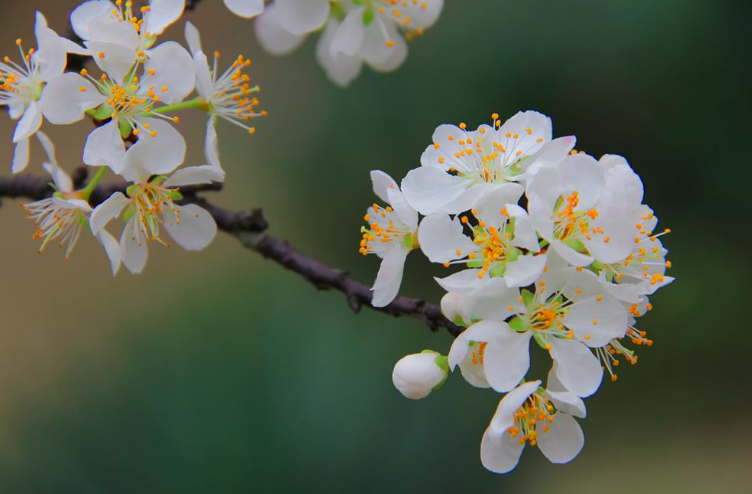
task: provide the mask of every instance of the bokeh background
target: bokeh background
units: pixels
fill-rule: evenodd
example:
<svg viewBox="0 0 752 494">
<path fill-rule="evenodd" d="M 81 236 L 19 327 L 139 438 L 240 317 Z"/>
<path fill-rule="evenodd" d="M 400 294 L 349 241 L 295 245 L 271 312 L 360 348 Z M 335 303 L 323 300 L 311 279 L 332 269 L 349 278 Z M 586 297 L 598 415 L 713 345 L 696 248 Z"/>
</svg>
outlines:
<svg viewBox="0 0 752 494">
<path fill-rule="evenodd" d="M 202 254 L 154 248 L 145 274 L 110 276 L 103 251 L 87 238 L 67 263 L 54 248 L 38 256 L 31 228 L 14 201 L 3 201 L 0 225 L 0 491 L 8 494 L 45 493 L 425 492 L 556 493 L 752 493 L 752 418 L 748 362 L 751 345 L 749 233 L 750 135 L 750 2 L 715 0 L 449 0 L 438 24 L 412 44 L 408 63 L 391 75 L 367 72 L 345 91 L 330 84 L 314 60 L 314 40 L 290 57 L 276 58 L 264 54 L 255 40 L 252 23 L 232 16 L 218 0 L 206 0 L 188 18 L 201 29 L 207 49 L 220 49 L 228 60 L 240 51 L 255 61 L 249 75 L 262 86 L 262 106 L 270 112 L 253 138 L 228 124 L 220 124 L 221 150 L 229 176 L 226 191 L 211 200 L 236 209 L 264 208 L 274 234 L 363 280 L 373 280 L 379 263 L 357 253 L 363 211 L 372 200 L 368 171 L 377 167 L 400 177 L 416 165 L 437 124 L 463 121 L 472 127 L 489 120 L 494 110 L 507 117 L 519 110 L 536 109 L 553 117 L 555 135 L 577 134 L 579 148 L 598 156 L 606 152 L 625 155 L 645 182 L 646 200 L 673 234 L 666 238 L 678 281 L 654 297 L 655 310 L 640 320 L 655 341 L 635 367 L 621 368 L 617 384 L 607 383 L 587 402 L 586 447 L 573 464 L 555 467 L 529 447 L 516 471 L 503 477 L 486 472 L 478 459 L 479 441 L 500 397 L 472 388 L 457 376 L 425 401 L 404 400 L 391 384 L 392 366 L 402 355 L 428 348 L 446 351 L 451 341 L 446 333 L 431 334 L 422 324 L 369 312 L 351 314 L 339 293 L 321 292 L 222 235 Z M 73 0 L 2 1 L 0 44 L 10 54 L 19 35 L 33 44 L 33 12 L 43 10 L 53 27 L 63 33 Z M 438 301 L 440 292 L 429 276 L 439 272 L 417 255 L 410 258 L 403 293 Z M 48 129 L 64 166 L 77 166 L 87 125 Z M 189 165 L 201 163 L 202 116 L 185 114 L 181 126 L 190 139 Z M 0 114 L 0 160 L 10 169 L 12 124 Z M 182 42 L 182 25 L 168 34 Z"/>
</svg>

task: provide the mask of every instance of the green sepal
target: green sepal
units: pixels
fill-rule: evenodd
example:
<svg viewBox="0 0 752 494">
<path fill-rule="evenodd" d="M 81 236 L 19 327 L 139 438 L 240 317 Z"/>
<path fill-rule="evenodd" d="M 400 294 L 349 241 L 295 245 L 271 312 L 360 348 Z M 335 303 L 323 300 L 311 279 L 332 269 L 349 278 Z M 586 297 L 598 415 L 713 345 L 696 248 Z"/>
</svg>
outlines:
<svg viewBox="0 0 752 494">
<path fill-rule="evenodd" d="M 179 191 L 175 190 L 169 192 L 170 198 L 174 201 L 179 201 L 183 199 L 184 197 Z"/>
<path fill-rule="evenodd" d="M 541 348 L 548 351 L 548 343 L 546 342 L 541 334 L 537 332 L 533 332 L 533 336 L 535 340 Z"/>
<path fill-rule="evenodd" d="M 448 357 L 443 355 L 438 355 L 435 360 L 436 365 L 441 369 L 446 372 L 450 372 L 449 371 Z"/>
<path fill-rule="evenodd" d="M 139 194 L 141 190 L 141 187 L 137 184 L 131 184 L 133 185 L 128 186 L 126 190 L 126 195 L 127 193 L 128 197 L 132 198 Z"/>
<path fill-rule="evenodd" d="M 534 294 L 528 290 L 527 289 L 523 289 L 522 291 L 521 289 L 521 295 L 525 304 L 525 305 L 529 310 L 534 300 Z"/>
<path fill-rule="evenodd" d="M 123 221 L 127 223 L 134 215 L 134 210 L 132 206 L 129 206 L 125 211 L 123 215 Z"/>
<path fill-rule="evenodd" d="M 89 221 L 87 217 L 83 214 L 83 211 L 79 210 L 77 211 L 78 215 L 78 219 L 79 223 L 81 226 L 85 226 L 89 225 Z"/>
<path fill-rule="evenodd" d="M 584 244 L 580 240 L 573 238 L 567 238 L 563 243 L 576 251 L 580 253 L 586 253 L 587 250 Z"/>
<path fill-rule="evenodd" d="M 54 198 L 64 199 L 64 197 L 62 193 L 58 191 L 52 194 Z"/>
<path fill-rule="evenodd" d="M 483 266 L 483 261 L 477 260 L 467 261 L 467 266 L 470 268 L 482 268 Z"/>
<path fill-rule="evenodd" d="M 129 122 L 123 119 L 119 121 L 119 126 L 120 134 L 123 139 L 127 139 L 130 135 L 132 131 L 132 128 Z"/>
<path fill-rule="evenodd" d="M 494 263 L 496 264 L 491 268 L 490 272 L 490 276 L 493 277 L 503 277 L 506 271 L 506 264 L 502 262 L 498 263 Z"/>
<path fill-rule="evenodd" d="M 150 183 L 154 185 L 159 186 L 163 183 L 168 179 L 168 176 L 164 175 L 159 175 L 150 181 Z"/>
<path fill-rule="evenodd" d="M 329 4 L 331 5 L 330 11 L 332 15 L 340 21 L 340 22 L 344 20 L 346 16 L 346 12 L 343 6 L 340 3 L 334 2 Z"/>
<path fill-rule="evenodd" d="M 525 331 L 528 329 L 526 323 L 521 317 L 517 316 L 510 321 L 509 321 L 508 325 L 514 330 L 520 332 Z"/>
<path fill-rule="evenodd" d="M 363 15 L 363 24 L 364 26 L 368 26 L 374 21 L 376 13 L 372 5 L 368 5 L 365 9 Z"/>
<path fill-rule="evenodd" d="M 522 250 L 512 247 L 508 249 L 507 254 L 507 261 L 510 262 L 517 260 L 522 254 Z"/>
<path fill-rule="evenodd" d="M 106 120 L 111 118 L 113 112 L 112 108 L 106 105 L 99 105 L 98 107 L 86 111 L 86 114 L 96 120 L 101 121 Z"/>
</svg>

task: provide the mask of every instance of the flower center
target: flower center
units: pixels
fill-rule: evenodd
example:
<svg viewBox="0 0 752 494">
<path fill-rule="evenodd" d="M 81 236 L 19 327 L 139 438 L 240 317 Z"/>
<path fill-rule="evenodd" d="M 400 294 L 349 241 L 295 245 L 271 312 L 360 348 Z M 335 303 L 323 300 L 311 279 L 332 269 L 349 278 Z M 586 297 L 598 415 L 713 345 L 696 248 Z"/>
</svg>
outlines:
<svg viewBox="0 0 752 494">
<path fill-rule="evenodd" d="M 376 253 L 383 253 L 391 249 L 395 242 L 403 242 L 403 245 L 409 249 L 415 248 L 414 243 L 417 239 L 412 233 L 408 226 L 404 225 L 392 208 L 388 205 L 385 209 L 374 203 L 363 219 L 369 224 L 369 228 L 361 227 L 362 236 L 359 252 L 364 255 Z"/>
<path fill-rule="evenodd" d="M 243 73 L 243 69 L 251 66 L 251 61 L 240 55 L 233 63 L 221 76 L 217 76 L 217 62 L 220 56 L 220 52 L 215 52 L 214 67 L 212 72 L 214 79 L 213 93 L 209 102 L 214 113 L 239 126 L 246 129 L 251 134 L 255 134 L 255 127 L 250 126 L 245 123 L 253 118 L 266 115 L 267 111 L 258 111 L 254 108 L 260 104 L 258 99 L 251 95 L 261 90 L 259 86 L 250 86 L 250 77 Z"/>
<path fill-rule="evenodd" d="M 61 248 L 65 247 L 65 259 L 67 260 L 78 240 L 83 225 L 88 224 L 88 214 L 76 207 L 64 207 L 53 198 L 49 198 L 29 204 L 22 204 L 28 214 L 28 219 L 32 220 L 38 228 L 31 238 L 43 240 L 38 252 L 42 253 L 49 243 L 57 240 Z"/>
<path fill-rule="evenodd" d="M 534 447 L 537 443 L 538 431 L 539 427 L 544 433 L 549 431 L 549 423 L 553 422 L 554 418 L 554 408 L 549 399 L 541 396 L 536 392 L 529 397 L 526 401 L 514 414 L 514 425 L 507 429 L 507 432 L 515 438 L 519 437 L 519 443 L 523 445 L 529 441 L 530 445 Z"/>
<path fill-rule="evenodd" d="M 165 188 L 158 185 L 164 180 L 156 179 L 150 183 L 132 185 L 128 188 L 127 193 L 131 200 L 130 211 L 125 214 L 134 215 L 137 226 L 135 230 L 136 234 L 131 240 L 138 242 L 141 247 L 141 234 L 148 241 L 155 241 L 165 246 L 169 246 L 161 237 L 161 231 L 164 220 L 163 214 L 174 214 L 176 224 L 180 224 L 181 208 L 173 202 L 180 197 L 178 190 Z"/>
<path fill-rule="evenodd" d="M 0 63 L 0 105 L 7 104 L 12 100 L 21 101 L 25 103 L 38 100 L 40 98 L 44 82 L 36 79 L 37 66 L 32 59 L 32 57 L 36 51 L 32 48 L 28 52 L 24 52 L 21 39 L 16 39 L 16 45 L 18 46 L 24 65 L 22 66 L 14 62 L 6 55 Z"/>
</svg>

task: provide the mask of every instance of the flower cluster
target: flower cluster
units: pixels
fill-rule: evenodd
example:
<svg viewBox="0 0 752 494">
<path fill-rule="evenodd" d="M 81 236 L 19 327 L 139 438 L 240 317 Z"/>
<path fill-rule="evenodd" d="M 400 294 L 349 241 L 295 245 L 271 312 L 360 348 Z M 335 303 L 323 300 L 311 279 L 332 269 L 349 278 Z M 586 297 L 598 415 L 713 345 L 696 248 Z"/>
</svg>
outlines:
<svg viewBox="0 0 752 494">
<path fill-rule="evenodd" d="M 309 34 L 321 31 L 316 51 L 317 59 L 332 81 L 341 86 L 347 86 L 361 73 L 364 63 L 376 71 L 387 72 L 397 69 L 405 60 L 408 53 L 408 41 L 420 35 L 437 21 L 443 7 L 444 0 L 276 0 L 265 8 L 256 21 L 256 33 L 260 42 L 269 53 L 282 55 L 292 52 L 302 44 Z M 251 6 L 261 1 L 245 0 L 248 7 L 245 13 L 260 13 Z"/>
<path fill-rule="evenodd" d="M 136 9 L 131 1 L 90 0 L 77 7 L 71 14 L 70 22 L 83 47 L 59 36 L 49 27 L 43 15 L 37 14 L 35 31 L 38 48 L 25 51 L 21 40 L 17 41 L 21 59 L 19 63 L 6 56 L 0 66 L 0 105 L 8 105 L 11 118 L 18 120 L 13 140 L 16 146 L 12 173 L 24 171 L 30 160 L 30 140 L 35 134 L 48 156 L 42 167 L 50 174 L 55 191 L 52 198 L 24 205 L 38 229 L 34 236 L 42 241 L 40 251 L 54 241 L 64 248 L 67 259 L 83 231 L 88 230 L 104 246 L 115 274 L 123 263 L 131 273 L 140 273 L 146 264 L 148 243 L 170 245 L 164 233 L 186 250 L 202 250 L 216 235 L 217 227 L 211 215 L 199 206 L 183 203 L 179 187 L 225 181 L 218 150 L 216 125 L 218 118 L 232 123 L 251 134 L 256 132 L 250 121 L 264 114 L 255 95 L 259 90 L 245 72 L 252 62 L 240 55 L 221 70 L 216 51 L 211 65 L 203 50 L 197 29 L 188 22 L 186 36 L 190 51 L 174 41 L 160 41 L 160 35 L 183 15 L 185 0 L 151 0 L 149 5 Z M 86 187 L 77 190 L 72 179 L 58 164 L 50 138 L 39 130 L 45 121 L 53 125 L 67 125 L 82 121 L 86 116 L 96 122 L 83 147 L 82 163 L 100 169 Z M 204 150 L 207 164 L 182 168 L 188 145 L 178 129 L 181 120 L 174 113 L 188 109 L 198 110 L 208 116 Z M 93 209 L 89 201 L 95 187 L 108 170 L 125 180 L 124 193 L 117 192 Z M 93 66 L 78 73 L 66 71 L 68 53 L 90 57 Z M 119 242 L 106 230 L 121 214 L 124 224 Z"/>
<path fill-rule="evenodd" d="M 545 456 L 554 463 L 568 462 L 578 454 L 584 443 L 582 431 L 573 417 L 585 418 L 583 399 L 598 391 L 605 370 L 615 382 L 620 362 L 636 363 L 635 347 L 653 345 L 645 332 L 636 328 L 638 318 L 653 308 L 648 299 L 658 289 L 674 280 L 665 273 L 671 265 L 660 237 L 670 230 L 657 231 L 657 218 L 643 200 L 643 184 L 624 158 L 610 154 L 598 159 L 574 149 L 575 137 L 552 138 L 552 120 L 538 112 L 521 112 L 504 122 L 494 113 L 491 125 L 482 125 L 472 132 L 464 124 L 439 126 L 421 159 L 421 167 L 411 170 L 399 185 L 382 171 L 371 172 L 374 192 L 385 205 L 374 204 L 366 213 L 359 252 L 383 258 L 373 289 L 373 306 L 386 306 L 397 296 L 407 255 L 419 248 L 431 262 L 461 269 L 436 280 L 446 292 L 440 305 L 445 316 L 466 329 L 453 343 L 446 358 L 435 352 L 407 356 L 396 365 L 393 378 L 396 387 L 409 398 L 423 398 L 457 368 L 471 385 L 505 394 L 481 442 L 481 461 L 492 472 L 506 473 L 515 467 L 525 444 L 538 445 Z M 529 376 L 531 340 L 551 357 L 552 366 L 545 387 Z"/>
</svg>

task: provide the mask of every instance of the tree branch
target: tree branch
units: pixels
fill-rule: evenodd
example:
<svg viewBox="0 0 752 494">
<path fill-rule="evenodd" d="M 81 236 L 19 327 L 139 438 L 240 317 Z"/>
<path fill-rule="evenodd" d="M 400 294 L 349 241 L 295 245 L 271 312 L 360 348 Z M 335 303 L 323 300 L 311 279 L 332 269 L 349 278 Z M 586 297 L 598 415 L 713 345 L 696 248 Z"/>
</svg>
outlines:
<svg viewBox="0 0 752 494">
<path fill-rule="evenodd" d="M 373 307 L 371 287 L 350 277 L 346 271 L 334 268 L 297 250 L 285 241 L 265 233 L 269 226 L 260 210 L 235 212 L 214 205 L 205 199 L 195 195 L 199 192 L 221 190 L 221 183 L 212 185 L 179 188 L 185 199 L 181 202 L 196 204 L 207 210 L 215 220 L 219 229 L 235 237 L 247 248 L 299 275 L 321 290 L 334 290 L 343 293 L 351 310 L 357 314 L 364 306 L 396 317 L 408 316 L 423 322 L 434 332 L 444 327 L 455 338 L 464 330 L 444 317 L 439 307 L 419 299 L 398 296 L 390 305 L 381 308 Z M 40 200 L 50 196 L 53 192 L 47 178 L 29 175 L 19 175 L 12 177 L 0 177 L 0 197 Z M 97 186 L 90 199 L 91 206 L 99 205 L 117 191 L 125 192 L 126 183 L 115 183 Z M 81 182 L 85 181 L 86 173 L 77 170 L 76 177 Z"/>
</svg>

